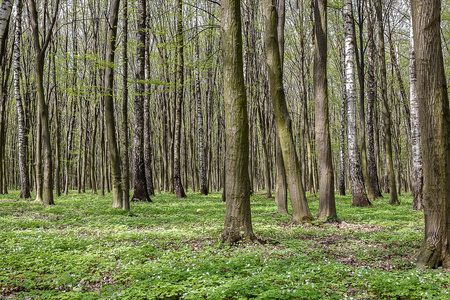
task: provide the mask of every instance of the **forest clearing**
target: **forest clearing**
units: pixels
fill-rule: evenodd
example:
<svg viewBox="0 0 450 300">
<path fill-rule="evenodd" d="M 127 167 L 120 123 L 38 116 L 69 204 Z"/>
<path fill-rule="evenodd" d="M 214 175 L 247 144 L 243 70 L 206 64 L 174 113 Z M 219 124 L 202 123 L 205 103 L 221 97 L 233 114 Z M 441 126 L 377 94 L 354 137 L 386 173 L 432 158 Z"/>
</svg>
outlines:
<svg viewBox="0 0 450 300">
<path fill-rule="evenodd" d="M 41 299 L 248 299 L 449 299 L 450 272 L 446 270 L 416 269 L 413 257 L 423 241 L 423 213 L 411 210 L 412 200 L 411 196 L 402 193 L 400 206 L 389 205 L 387 196 L 374 202 L 374 207 L 359 208 L 351 206 L 351 197 L 336 197 L 337 208 L 344 222 L 307 225 L 289 225 L 290 217 L 276 214 L 277 205 L 263 194 L 250 197 L 254 231 L 263 244 L 225 245 L 220 240 L 225 212 L 225 203 L 221 202 L 219 192 L 204 197 L 189 191 L 187 199 L 178 200 L 174 195 L 162 194 L 153 197 L 154 203 L 132 203 L 132 212 L 110 209 L 112 196 L 78 195 L 74 192 L 60 198 L 58 205 L 43 207 L 40 203 L 18 200 L 18 192 L 13 192 L 8 196 L 0 196 L 0 298 Z M 318 197 L 308 197 L 308 202 L 313 212 L 318 210 Z"/>
</svg>

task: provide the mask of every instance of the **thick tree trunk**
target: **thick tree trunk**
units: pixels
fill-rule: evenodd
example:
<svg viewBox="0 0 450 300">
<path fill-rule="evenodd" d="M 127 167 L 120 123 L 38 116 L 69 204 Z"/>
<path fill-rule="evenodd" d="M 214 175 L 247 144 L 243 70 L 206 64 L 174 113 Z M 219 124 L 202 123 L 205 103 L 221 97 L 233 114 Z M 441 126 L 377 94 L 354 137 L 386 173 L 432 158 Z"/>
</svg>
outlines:
<svg viewBox="0 0 450 300">
<path fill-rule="evenodd" d="M 355 56 L 353 32 L 353 12 L 351 0 L 345 0 L 343 9 L 344 17 L 344 37 L 345 59 L 345 83 L 348 108 L 348 141 L 349 163 L 351 180 L 351 184 L 353 200 L 353 206 L 366 206 L 371 205 L 366 194 L 362 172 L 357 142 L 356 127 L 356 94 L 354 76 L 354 62 Z"/>
<path fill-rule="evenodd" d="M 138 21 L 137 44 L 137 54 L 136 77 L 137 81 L 136 92 L 134 103 L 135 120 L 134 141 L 134 193 L 131 201 L 142 201 L 151 202 L 147 189 L 145 169 L 144 152 L 144 115 L 145 67 L 146 30 L 146 4 L 145 0 L 139 0 L 138 5 Z"/>
<path fill-rule="evenodd" d="M 20 47 L 22 31 L 22 7 L 23 5 L 22 0 L 17 0 L 16 11 L 16 20 L 14 42 L 14 54 L 13 58 L 14 78 L 14 89 L 16 105 L 18 126 L 18 145 L 19 159 L 20 181 L 20 199 L 31 198 L 30 192 L 29 177 L 27 163 L 27 146 L 25 132 L 25 116 L 20 89 L 21 72 L 20 61 Z M 57 114 L 56 109 L 55 112 Z"/>
<path fill-rule="evenodd" d="M 108 35 L 107 41 L 105 65 L 106 65 L 104 77 L 104 111 L 107 140 L 110 158 L 110 163 L 112 174 L 113 198 L 113 208 L 122 208 L 123 202 L 122 183 L 121 164 L 116 135 L 116 129 L 114 112 L 113 93 L 113 88 L 114 74 L 112 64 L 113 66 L 116 46 L 116 41 L 118 17 L 119 8 L 120 4 L 120 0 L 112 0 L 110 9 Z"/>
<path fill-rule="evenodd" d="M 267 63 L 269 78 L 269 84 L 273 106 L 275 114 L 279 137 L 288 180 L 288 185 L 293 212 L 292 222 L 296 224 L 305 222 L 309 222 L 313 219 L 307 203 L 305 193 L 301 181 L 299 163 L 292 135 L 292 124 L 286 104 L 283 84 L 281 62 L 278 43 L 278 36 L 277 29 L 278 19 L 276 6 L 273 0 L 264 0 L 263 5 L 265 28 L 265 38 L 267 57 Z"/>
<path fill-rule="evenodd" d="M 414 47 L 416 58 L 417 92 L 419 107 L 420 123 L 423 157 L 423 200 L 425 219 L 425 235 L 424 242 L 417 256 L 417 266 L 435 268 L 441 265 L 445 268 L 450 268 L 450 230 L 449 226 L 450 204 L 450 113 L 447 90 L 447 86 L 444 69 L 440 31 L 441 0 L 412 0 L 411 5 L 414 35 Z"/>
<path fill-rule="evenodd" d="M 183 17 L 182 0 L 177 0 L 177 57 L 178 55 L 177 64 L 177 88 L 176 92 L 175 115 L 175 128 L 174 132 L 173 155 L 174 172 L 173 173 L 173 182 L 175 191 L 177 198 L 185 198 L 186 196 L 181 179 L 181 165 L 180 161 L 181 159 L 180 155 L 181 143 L 181 111 L 183 108 L 184 86 L 184 61 L 183 28 Z"/>
<path fill-rule="evenodd" d="M 317 215 L 318 219 L 324 219 L 331 222 L 340 221 L 337 215 L 336 210 L 334 190 L 334 172 L 332 162 L 331 142 L 329 128 L 328 90 L 327 83 L 327 0 L 315 0 L 314 11 L 315 46 L 314 65 L 314 86 L 315 108 L 315 120 L 316 140 L 318 156 L 319 176 L 319 209 Z"/>
<path fill-rule="evenodd" d="M 242 40 L 240 2 L 236 0 L 222 0 L 221 5 L 222 16 L 221 23 L 223 64 L 225 119 L 226 147 L 225 162 L 225 188 L 226 208 L 224 230 L 221 236 L 223 242 L 233 243 L 242 239 L 249 240 L 256 240 L 252 227 L 250 205 L 250 190 L 248 169 L 249 157 L 248 123 L 247 104 L 243 72 Z"/>
<path fill-rule="evenodd" d="M 391 137 L 391 115 L 388 101 L 387 92 L 386 66 L 385 57 L 384 31 L 381 0 L 376 0 L 375 4 L 377 17 L 378 41 L 379 46 L 378 48 L 380 69 L 382 109 L 384 124 L 384 130 L 386 150 L 386 168 L 388 177 L 390 198 L 389 203 L 392 204 L 398 204 L 400 203 L 398 199 L 393 164 L 392 146 Z"/>
</svg>

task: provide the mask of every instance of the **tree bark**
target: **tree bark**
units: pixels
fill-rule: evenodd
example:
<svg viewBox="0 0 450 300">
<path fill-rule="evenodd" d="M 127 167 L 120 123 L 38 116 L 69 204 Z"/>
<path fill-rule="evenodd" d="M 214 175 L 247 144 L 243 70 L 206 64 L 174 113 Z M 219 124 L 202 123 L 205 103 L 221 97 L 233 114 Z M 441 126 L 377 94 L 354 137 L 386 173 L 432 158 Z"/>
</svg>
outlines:
<svg viewBox="0 0 450 300">
<path fill-rule="evenodd" d="M 243 72 L 242 37 L 240 5 L 240 0 L 222 0 L 221 5 L 222 16 L 221 21 L 223 64 L 226 144 L 225 165 L 225 188 L 226 208 L 224 229 L 221 235 L 222 241 L 228 243 L 234 243 L 242 239 L 251 241 L 256 240 L 252 227 L 250 205 L 250 189 L 248 169 L 249 160 L 248 120 L 246 95 Z"/>
<path fill-rule="evenodd" d="M 375 52 L 374 27 L 373 6 L 371 1 L 367 1 L 368 19 L 368 25 L 367 30 L 368 34 L 367 47 L 368 51 L 367 56 L 368 64 L 367 68 L 368 78 L 368 96 L 367 119 L 367 166 L 369 179 L 369 183 L 372 187 L 374 193 L 374 197 L 378 198 L 382 197 L 381 191 L 379 185 L 374 142 L 374 122 L 373 124 L 374 116 L 375 104 L 377 92 L 375 73 L 376 68 L 375 66 L 376 56 Z"/>
<path fill-rule="evenodd" d="M 329 120 L 327 74 L 327 0 L 315 0 L 314 11 L 314 35 L 315 39 L 314 72 L 315 120 L 316 140 L 318 155 L 319 177 L 319 207 L 317 217 L 331 222 L 340 221 L 337 215 L 336 210 L 334 190 L 334 172 L 332 162 L 331 142 L 329 128 Z"/>
<path fill-rule="evenodd" d="M 38 17 L 35 1 L 33 0 L 28 0 L 28 5 L 30 12 L 30 20 L 34 42 L 35 62 L 36 87 L 38 99 L 38 116 L 40 120 L 40 124 L 42 133 L 43 161 L 43 202 L 44 206 L 54 204 L 53 195 L 53 171 L 52 160 L 51 137 L 49 125 L 49 119 L 48 106 L 45 100 L 44 85 L 44 79 L 43 77 L 46 52 L 47 48 L 52 37 L 53 29 L 57 19 L 57 15 L 60 1 L 56 0 L 54 14 L 50 26 L 41 42 L 41 36 L 39 28 Z"/>
<path fill-rule="evenodd" d="M 131 201 L 140 201 L 151 202 L 147 189 L 145 169 L 144 152 L 144 112 L 145 70 L 146 29 L 146 0 L 138 0 L 138 21 L 137 44 L 137 50 L 136 79 L 137 79 L 136 94 L 134 100 L 135 123 L 134 138 L 134 193 Z"/>
<path fill-rule="evenodd" d="M 414 45 L 414 38 L 411 26 L 410 49 L 410 70 L 409 74 L 410 78 L 410 100 L 411 116 L 410 120 L 411 126 L 411 148 L 413 169 L 412 173 L 413 183 L 413 209 L 418 210 L 422 209 L 423 195 L 423 168 L 421 142 L 420 131 L 419 108 L 419 103 L 417 87 L 416 64 Z"/>
<path fill-rule="evenodd" d="M 176 92 L 175 115 L 175 125 L 173 149 L 173 161 L 174 165 L 173 180 L 174 187 L 177 198 L 183 198 L 187 197 L 185 193 L 181 179 L 180 153 L 181 143 L 181 111 L 183 107 L 184 87 L 184 66 L 183 23 L 183 15 L 182 0 L 177 0 L 177 56 L 178 54 L 177 63 L 177 83 Z"/>
<path fill-rule="evenodd" d="M 20 89 L 20 82 L 22 74 L 20 64 L 20 47 L 22 32 L 22 9 L 23 5 L 22 0 L 17 0 L 16 11 L 16 20 L 14 42 L 14 54 L 13 58 L 14 76 L 14 89 L 16 105 L 18 126 L 18 146 L 19 158 L 20 180 L 20 199 L 26 199 L 31 197 L 30 192 L 30 188 L 28 176 L 27 157 L 27 146 L 25 132 L 25 116 Z"/>
<path fill-rule="evenodd" d="M 353 34 L 353 10 L 351 0 L 345 0 L 343 9 L 344 17 L 344 31 L 345 65 L 345 83 L 348 108 L 348 141 L 349 163 L 351 180 L 351 184 L 353 200 L 353 206 L 367 206 L 371 204 L 368 199 L 366 194 L 362 172 L 357 142 L 356 127 L 356 94 L 354 76 L 354 69 L 355 49 Z"/>
<path fill-rule="evenodd" d="M 441 0 L 411 0 L 411 6 L 414 36 L 414 47 L 416 58 L 417 90 L 420 120 L 420 128 L 423 156 L 423 200 L 425 220 L 425 234 L 424 241 L 417 255 L 417 266 L 435 268 L 442 265 L 445 269 L 450 267 L 450 230 L 449 226 L 450 204 L 450 113 L 447 90 L 447 86 L 444 69 L 440 30 Z"/>
<path fill-rule="evenodd" d="M 200 195 L 208 195 L 208 184 L 206 174 L 204 147 L 204 137 L 202 105 L 202 96 L 200 86 L 200 75 L 199 71 L 200 61 L 200 49 L 199 45 L 201 39 L 197 38 L 195 49 L 195 59 L 197 63 L 197 67 L 195 69 L 195 87 L 196 91 L 195 94 L 197 98 L 196 105 L 197 103 L 197 114 L 198 136 L 198 157 L 199 161 L 200 183 Z M 196 21 L 196 28 L 198 25 L 198 8 L 195 23 Z M 196 30 L 198 34 L 198 29 L 196 29 Z"/>
<path fill-rule="evenodd" d="M 386 152 L 386 168 L 388 177 L 390 198 L 389 203 L 392 204 L 400 204 L 398 199 L 393 164 L 392 146 L 391 137 L 391 115 L 388 101 L 387 92 L 386 65 L 385 58 L 385 54 L 384 31 L 381 0 L 376 0 L 375 5 L 377 17 L 378 41 L 378 48 L 380 68 L 381 89 L 382 107 L 382 111 L 384 123 L 384 129 Z"/>
<path fill-rule="evenodd" d="M 299 223 L 310 222 L 313 218 L 308 206 L 304 190 L 301 181 L 299 163 L 292 135 L 292 124 L 286 104 L 282 75 L 281 60 L 279 51 L 277 27 L 278 21 L 277 9 L 274 0 L 263 0 L 263 8 L 265 27 L 265 38 L 267 57 L 267 63 L 269 78 L 269 85 L 280 141 L 284 161 L 288 180 L 288 185 L 293 212 L 292 223 L 297 224 Z"/>
<path fill-rule="evenodd" d="M 122 54 L 123 58 L 123 84 L 122 121 L 123 138 L 122 161 L 122 179 L 123 185 L 122 194 L 122 208 L 125 210 L 130 210 L 129 196 L 130 192 L 129 179 L 129 158 L 128 149 L 129 145 L 128 130 L 128 98 L 129 94 L 128 85 L 128 0 L 123 0 L 123 50 Z M 140 116 L 135 114 L 135 123 L 139 121 Z M 138 64 L 137 69 L 139 69 L 139 62 L 141 58 L 137 57 Z M 138 55 L 140 54 L 139 51 L 140 44 L 138 39 Z M 139 31 L 140 27 L 140 22 L 138 28 L 138 36 L 140 33 Z M 137 106 L 135 102 L 135 111 Z M 136 135 L 136 127 L 135 129 L 135 137 Z M 136 141 L 135 146 L 136 148 Z"/>
<path fill-rule="evenodd" d="M 120 0 L 112 0 L 110 9 L 108 34 L 106 49 L 105 69 L 104 78 L 104 109 L 105 123 L 107 138 L 107 145 L 109 149 L 110 163 L 112 174 L 113 198 L 113 208 L 122 208 L 123 202 L 121 164 L 120 157 L 116 135 L 116 129 L 114 112 L 113 93 L 113 87 L 114 75 L 113 68 L 116 43 L 118 16 Z"/>
</svg>

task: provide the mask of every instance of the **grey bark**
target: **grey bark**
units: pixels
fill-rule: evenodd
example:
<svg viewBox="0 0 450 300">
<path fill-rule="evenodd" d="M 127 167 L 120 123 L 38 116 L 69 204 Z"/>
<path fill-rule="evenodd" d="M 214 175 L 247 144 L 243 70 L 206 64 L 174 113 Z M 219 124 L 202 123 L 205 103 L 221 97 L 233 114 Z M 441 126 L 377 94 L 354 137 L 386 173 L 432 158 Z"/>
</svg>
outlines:
<svg viewBox="0 0 450 300">
<path fill-rule="evenodd" d="M 344 17 L 344 38 L 345 60 L 345 83 L 348 108 L 348 141 L 349 163 L 353 201 L 353 206 L 368 206 L 370 203 L 367 197 L 361 168 L 360 157 L 357 143 L 356 126 L 356 93 L 354 75 L 354 70 L 355 48 L 353 34 L 353 10 L 351 0 L 345 0 L 343 9 Z"/>
</svg>

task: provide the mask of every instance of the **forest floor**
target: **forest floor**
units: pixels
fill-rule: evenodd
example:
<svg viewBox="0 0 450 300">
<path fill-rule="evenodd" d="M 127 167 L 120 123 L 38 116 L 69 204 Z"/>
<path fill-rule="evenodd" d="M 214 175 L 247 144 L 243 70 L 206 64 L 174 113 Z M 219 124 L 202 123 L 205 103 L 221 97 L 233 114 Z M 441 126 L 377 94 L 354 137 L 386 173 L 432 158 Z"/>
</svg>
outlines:
<svg viewBox="0 0 450 300">
<path fill-rule="evenodd" d="M 351 196 L 336 197 L 338 215 L 344 222 L 340 224 L 289 225 L 290 217 L 277 215 L 274 201 L 262 195 L 251 196 L 253 231 L 267 244 L 227 246 L 222 244 L 219 237 L 223 227 L 225 204 L 221 202 L 219 193 L 203 196 L 190 192 L 187 199 L 176 199 L 174 195 L 162 194 L 152 197 L 153 203 L 132 203 L 130 212 L 110 208 L 112 204 L 111 194 L 104 197 L 88 193 L 79 195 L 73 190 L 69 195 L 56 198 L 56 206 L 44 207 L 37 202 L 19 200 L 17 191 L 0 197 L 0 298 L 11 299 L 243 299 L 251 298 L 274 299 L 450 299 L 450 270 L 417 270 L 414 265 L 414 257 L 423 239 L 423 213 L 411 210 L 412 199 L 409 194 L 400 196 L 401 206 L 388 206 L 388 196 L 373 202 L 374 207 L 356 208 L 351 206 Z M 313 214 L 318 210 L 318 198 L 309 196 L 308 201 Z"/>
</svg>

